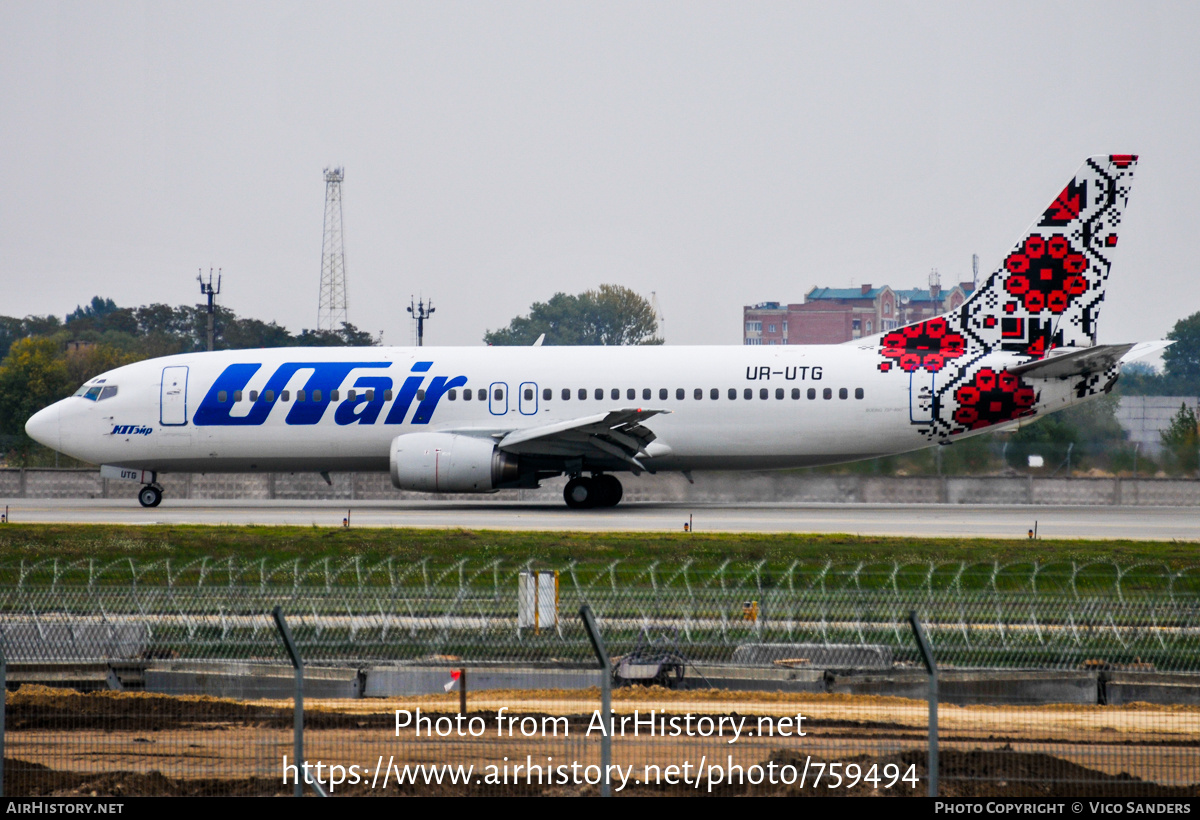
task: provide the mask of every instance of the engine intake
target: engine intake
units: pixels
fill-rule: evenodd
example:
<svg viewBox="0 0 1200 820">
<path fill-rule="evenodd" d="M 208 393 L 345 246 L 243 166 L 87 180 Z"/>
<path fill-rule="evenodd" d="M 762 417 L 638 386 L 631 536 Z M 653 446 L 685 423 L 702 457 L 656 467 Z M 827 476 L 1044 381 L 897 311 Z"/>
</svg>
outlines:
<svg viewBox="0 0 1200 820">
<path fill-rule="evenodd" d="M 424 492 L 493 492 L 498 486 L 514 481 L 519 477 L 517 456 L 499 451 L 491 440 L 447 433 L 414 433 L 396 437 L 390 447 L 390 469 L 393 485 L 399 489 Z"/>
</svg>

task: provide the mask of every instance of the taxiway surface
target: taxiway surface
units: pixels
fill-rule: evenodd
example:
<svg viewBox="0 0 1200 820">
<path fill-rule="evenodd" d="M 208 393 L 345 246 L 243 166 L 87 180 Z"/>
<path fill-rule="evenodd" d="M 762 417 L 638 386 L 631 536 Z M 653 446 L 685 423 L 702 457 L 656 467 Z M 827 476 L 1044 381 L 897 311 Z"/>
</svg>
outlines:
<svg viewBox="0 0 1200 820">
<path fill-rule="evenodd" d="M 571 511 L 559 503 L 505 502 L 396 502 L 165 500 L 159 508 L 143 509 L 132 499 L 0 499 L 0 505 L 7 504 L 11 521 L 44 523 L 266 525 L 339 526 L 349 510 L 352 526 L 571 531 L 681 531 L 690 518 L 696 532 L 807 532 L 920 537 L 1023 537 L 1036 525 L 1042 538 L 1200 540 L 1200 510 L 1190 507 L 1095 507 L 955 505 L 632 503 L 614 509 Z"/>
</svg>

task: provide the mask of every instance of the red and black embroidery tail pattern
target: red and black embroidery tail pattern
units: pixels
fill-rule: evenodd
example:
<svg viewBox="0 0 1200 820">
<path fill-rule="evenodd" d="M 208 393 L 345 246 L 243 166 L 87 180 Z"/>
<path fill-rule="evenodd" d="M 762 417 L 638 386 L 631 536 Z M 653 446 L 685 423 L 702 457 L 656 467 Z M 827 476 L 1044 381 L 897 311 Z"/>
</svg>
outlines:
<svg viewBox="0 0 1200 820">
<path fill-rule="evenodd" d="M 1033 387 L 984 360 L 992 353 L 1007 352 L 1021 360 L 1041 358 L 1056 347 L 1086 347 L 1096 344 L 1097 324 L 1138 157 L 1132 154 L 1116 154 L 1089 158 L 1043 211 L 994 271 L 961 307 L 948 314 L 890 331 L 881 338 L 879 371 L 907 373 L 912 384 L 927 378 L 937 394 L 931 419 L 914 413 L 914 420 L 930 437 L 953 435 L 1034 414 L 1037 397 Z"/>
</svg>

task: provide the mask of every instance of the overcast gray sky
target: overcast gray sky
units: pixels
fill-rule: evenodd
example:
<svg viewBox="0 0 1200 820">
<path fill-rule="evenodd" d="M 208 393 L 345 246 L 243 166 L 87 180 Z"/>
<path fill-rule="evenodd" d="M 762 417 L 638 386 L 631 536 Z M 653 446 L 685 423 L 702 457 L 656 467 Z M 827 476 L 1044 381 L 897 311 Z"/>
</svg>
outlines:
<svg viewBox="0 0 1200 820">
<path fill-rule="evenodd" d="M 240 314 L 278 321 L 294 331 L 317 324 L 325 165 L 345 165 L 344 204 L 350 321 L 394 344 L 409 344 L 408 297 L 423 292 L 438 307 L 426 343 L 479 345 L 482 335 L 559 290 L 575 293 L 609 281 L 659 296 L 669 344 L 741 343 L 741 305 L 765 300 L 800 301 L 810 287 L 869 283 L 918 287 L 936 267 L 947 284 L 969 276 L 972 252 L 990 270 L 1089 154 L 1133 152 L 1142 157 L 1099 330 L 1102 342 L 1158 338 L 1179 318 L 1200 309 L 1195 248 L 1200 208 L 1200 3 L 713 3 L 699 2 L 146 3 L 8 1 L 0 5 L 0 314 L 64 314 L 97 294 L 127 305 L 198 302 L 197 269 L 224 268 L 222 303 Z"/>
</svg>

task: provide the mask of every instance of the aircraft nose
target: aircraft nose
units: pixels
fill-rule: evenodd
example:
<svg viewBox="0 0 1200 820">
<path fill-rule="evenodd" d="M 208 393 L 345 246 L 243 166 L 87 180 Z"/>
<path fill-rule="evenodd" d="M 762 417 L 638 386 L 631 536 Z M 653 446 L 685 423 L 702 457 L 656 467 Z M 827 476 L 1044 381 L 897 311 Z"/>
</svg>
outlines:
<svg viewBox="0 0 1200 820">
<path fill-rule="evenodd" d="M 60 422 L 61 410 L 60 403 L 56 403 L 39 411 L 27 420 L 25 427 L 26 433 L 37 442 L 54 450 L 61 450 L 61 427 Z"/>
</svg>

